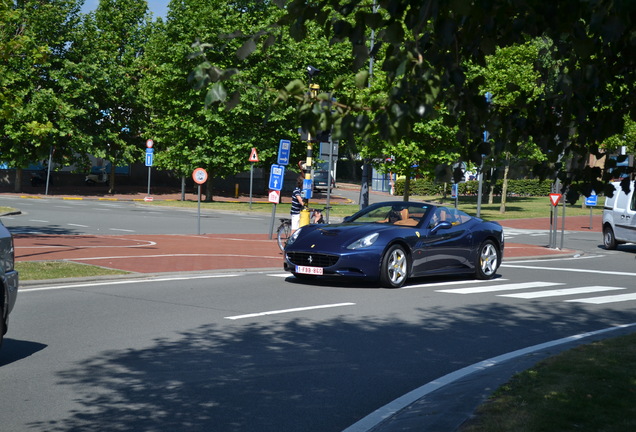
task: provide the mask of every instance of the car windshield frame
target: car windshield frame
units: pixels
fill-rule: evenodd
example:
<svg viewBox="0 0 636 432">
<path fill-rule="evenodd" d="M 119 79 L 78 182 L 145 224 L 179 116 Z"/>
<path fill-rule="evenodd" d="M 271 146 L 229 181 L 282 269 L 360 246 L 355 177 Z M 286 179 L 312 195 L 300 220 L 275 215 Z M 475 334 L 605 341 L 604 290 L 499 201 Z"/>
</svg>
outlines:
<svg viewBox="0 0 636 432">
<path fill-rule="evenodd" d="M 433 204 L 405 202 L 384 202 L 371 205 L 361 210 L 345 220 L 348 223 L 386 224 L 418 227 L 426 220 L 435 207 Z"/>
</svg>

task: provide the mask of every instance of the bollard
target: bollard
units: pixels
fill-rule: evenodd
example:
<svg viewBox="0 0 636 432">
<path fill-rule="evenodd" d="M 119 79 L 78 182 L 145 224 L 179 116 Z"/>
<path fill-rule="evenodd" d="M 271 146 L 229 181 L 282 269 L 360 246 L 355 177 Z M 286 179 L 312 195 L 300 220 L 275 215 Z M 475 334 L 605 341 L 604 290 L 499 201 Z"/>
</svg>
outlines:
<svg viewBox="0 0 636 432">
<path fill-rule="evenodd" d="M 310 212 L 307 208 L 303 208 L 300 213 L 300 217 L 299 224 L 300 227 L 304 226 L 309 225 L 310 221 Z"/>
<path fill-rule="evenodd" d="M 237 182 L 235 185 L 235 198 L 238 198 L 239 196 L 239 185 Z"/>
</svg>

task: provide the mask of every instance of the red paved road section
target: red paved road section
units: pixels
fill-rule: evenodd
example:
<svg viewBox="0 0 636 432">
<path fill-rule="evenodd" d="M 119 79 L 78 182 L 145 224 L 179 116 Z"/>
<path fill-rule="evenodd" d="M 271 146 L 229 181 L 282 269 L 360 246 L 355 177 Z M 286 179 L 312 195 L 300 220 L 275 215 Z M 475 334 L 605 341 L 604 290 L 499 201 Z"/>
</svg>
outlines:
<svg viewBox="0 0 636 432">
<path fill-rule="evenodd" d="M 267 235 L 225 234 L 196 235 L 138 235 L 116 236 L 95 236 L 83 235 L 73 236 L 41 235 L 35 236 L 15 235 L 16 261 L 63 260 L 140 273 L 149 273 L 233 269 L 282 268 L 283 258 L 275 240 L 269 240 Z"/>
<path fill-rule="evenodd" d="M 238 234 L 210 235 L 145 235 L 101 236 L 15 235 L 16 260 L 21 261 L 64 260 L 139 273 L 149 273 L 272 268 L 282 269 L 283 257 L 275 240 L 269 240 L 266 234 L 256 235 Z M 504 260 L 547 256 L 570 255 L 577 251 L 567 249 L 561 250 L 538 246 L 506 242 Z M 593 219 L 593 229 L 589 230 L 589 217 L 576 217 L 566 218 L 566 231 L 593 231 L 599 233 L 599 242 L 601 241 L 600 216 Z M 501 221 L 502 226 L 512 228 L 549 230 L 550 224 L 548 219 L 521 219 Z"/>
</svg>

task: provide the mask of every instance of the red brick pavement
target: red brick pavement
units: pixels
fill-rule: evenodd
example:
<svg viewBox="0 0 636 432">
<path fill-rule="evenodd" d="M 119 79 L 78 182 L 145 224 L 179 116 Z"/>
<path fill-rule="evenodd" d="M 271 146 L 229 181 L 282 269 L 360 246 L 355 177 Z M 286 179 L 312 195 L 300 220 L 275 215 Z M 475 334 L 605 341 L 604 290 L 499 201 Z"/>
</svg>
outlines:
<svg viewBox="0 0 636 432">
<path fill-rule="evenodd" d="M 210 234 L 197 236 L 191 235 L 147 235 L 101 236 L 85 235 L 69 236 L 45 235 L 31 236 L 15 235 L 15 252 L 17 261 L 63 260 L 140 273 L 219 270 L 226 269 L 282 268 L 283 259 L 282 254 L 275 240 L 269 240 L 267 235 L 228 234 L 224 235 Z"/>
<path fill-rule="evenodd" d="M 15 240 L 16 261 L 51 260 L 66 260 L 134 272 L 145 273 L 234 269 L 282 268 L 283 258 L 275 240 L 269 240 L 267 235 L 228 234 L 224 235 L 137 235 L 115 236 L 57 236 L 53 235 L 27 236 L 16 235 Z M 504 259 L 513 259 L 572 254 L 576 251 L 550 249 L 546 247 L 507 242 Z M 146 193 L 132 190 L 117 194 L 97 194 L 97 187 L 89 188 L 80 188 L 76 191 L 64 191 L 64 199 L 143 200 Z M 593 216 L 591 230 L 589 216 L 567 216 L 565 229 L 569 231 L 586 231 L 599 232 L 600 239 L 601 216 Z M 501 224 L 506 228 L 550 230 L 550 218 L 527 219 L 501 220 Z M 179 200 L 182 196 L 173 190 L 154 190 L 153 196 L 155 200 Z M 215 201 L 248 201 L 249 196 L 242 195 L 238 197 L 214 196 Z M 331 197 L 332 202 L 349 201 L 336 194 Z M 268 201 L 266 196 L 252 196 L 254 201 Z M 192 194 L 186 194 L 186 200 L 198 199 Z M 314 202 L 323 203 L 325 198 L 315 197 Z M 42 196 L 40 190 L 35 191 L 34 197 Z M 57 195 L 63 192 L 54 190 L 52 195 Z M 560 218 L 556 229 L 561 230 Z"/>
<path fill-rule="evenodd" d="M 257 235 L 249 234 L 209 234 L 205 235 L 141 235 L 107 236 L 80 235 L 74 236 L 42 235 L 35 236 L 15 235 L 16 261 L 64 260 L 141 273 L 270 268 L 282 269 L 283 257 L 275 240 L 269 240 L 266 234 Z M 544 246 L 530 245 L 506 242 L 505 260 L 547 256 L 571 255 L 576 251 L 551 249 Z M 548 219 L 522 219 L 500 221 L 504 227 L 527 229 L 549 229 L 550 225 Z M 566 217 L 566 230 L 576 230 L 589 231 L 589 217 Z M 600 216 L 593 220 L 593 232 L 600 232 Z"/>
</svg>

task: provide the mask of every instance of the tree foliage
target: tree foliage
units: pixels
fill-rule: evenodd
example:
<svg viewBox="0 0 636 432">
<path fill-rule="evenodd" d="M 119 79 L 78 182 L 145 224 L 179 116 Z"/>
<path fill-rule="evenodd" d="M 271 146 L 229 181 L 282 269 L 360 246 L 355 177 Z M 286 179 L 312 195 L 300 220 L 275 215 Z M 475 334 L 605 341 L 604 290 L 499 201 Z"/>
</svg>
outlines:
<svg viewBox="0 0 636 432">
<path fill-rule="evenodd" d="M 381 65 L 385 78 L 372 105 L 360 107 L 353 104 L 335 109 L 320 109 L 321 100 L 302 100 L 299 110 L 316 129 L 327 123 L 333 125 L 336 136 L 359 135 L 370 141 L 373 137 L 396 143 L 411 135 L 416 125 L 434 115 L 436 103 L 444 103 L 455 120 L 463 157 L 475 161 L 484 153 L 506 151 L 515 152 L 520 143 L 535 142 L 548 161 L 535 167 L 536 175 L 553 177 L 558 172 L 565 185 L 580 179 L 595 181 L 603 174 L 594 170 L 576 169 L 572 164 L 568 170 L 562 169 L 566 160 L 585 157 L 588 153 L 599 154 L 599 143 L 622 130 L 625 116 L 634 117 L 633 87 L 636 70 L 633 56 L 626 54 L 634 50 L 633 28 L 636 4 L 628 0 L 567 0 L 549 3 L 537 0 L 518 2 L 495 0 L 488 2 L 397 0 L 378 0 L 381 13 L 375 13 L 370 0 L 325 0 L 317 1 L 293 0 L 283 5 L 285 13 L 276 25 L 286 28 L 296 40 L 306 39 L 308 23 L 316 23 L 323 28 L 334 43 L 347 43 L 353 58 L 351 74 L 358 76 L 357 82 L 364 82 L 363 65 L 373 56 Z M 541 77 L 536 84 L 543 92 L 531 101 L 525 91 L 510 103 L 513 109 L 495 116 L 488 112 L 479 81 L 466 79 L 466 64 L 485 65 L 487 56 L 494 54 L 497 48 L 520 44 L 539 38 L 549 39 L 541 54 L 552 60 L 549 64 L 534 64 Z M 506 138 L 490 148 L 477 140 L 485 124 L 489 130 L 506 129 Z M 210 68 L 205 68 L 206 76 L 218 88 L 223 85 L 223 70 L 210 74 Z M 252 42 L 269 43 L 268 32 L 253 35 Z M 376 36 L 376 49 L 369 51 L 369 39 L 372 29 Z M 280 91 L 298 96 L 299 91 L 293 86 Z M 522 89 L 512 84 L 511 93 Z"/>
</svg>

